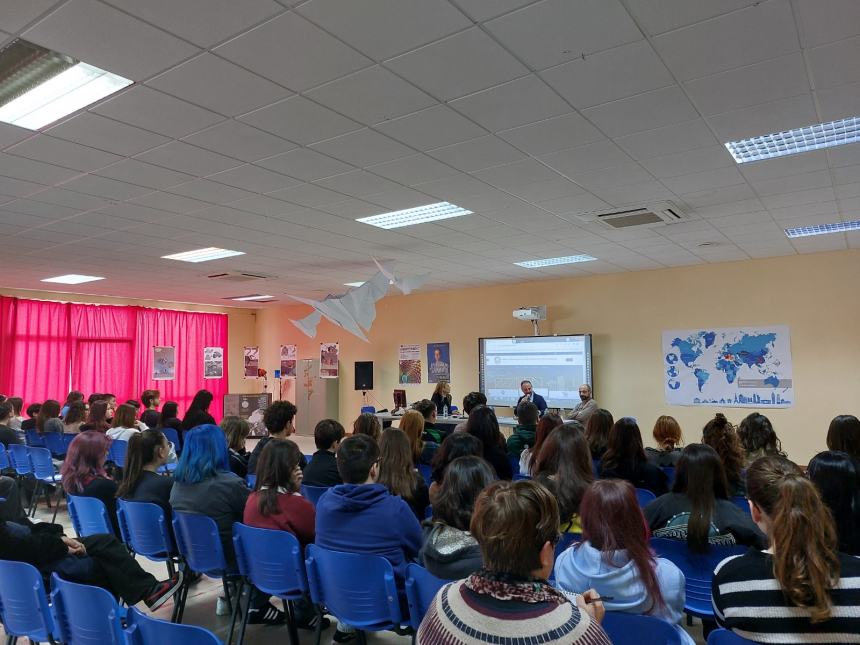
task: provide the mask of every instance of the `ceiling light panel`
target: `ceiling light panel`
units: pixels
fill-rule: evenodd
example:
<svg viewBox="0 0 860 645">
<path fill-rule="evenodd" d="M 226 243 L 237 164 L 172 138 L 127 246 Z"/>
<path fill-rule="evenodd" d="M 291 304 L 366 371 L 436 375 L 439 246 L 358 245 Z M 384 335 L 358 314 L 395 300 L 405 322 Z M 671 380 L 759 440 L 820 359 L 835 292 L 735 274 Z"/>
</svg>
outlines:
<svg viewBox="0 0 860 645">
<path fill-rule="evenodd" d="M 598 259 L 589 255 L 582 254 L 582 255 L 565 256 L 561 257 L 516 262 L 513 264 L 526 268 L 539 268 L 543 267 L 586 262 L 593 261 Z"/>
<path fill-rule="evenodd" d="M 367 217 L 359 218 L 356 221 L 368 224 L 385 229 L 391 229 L 469 215 L 473 212 L 447 202 L 440 202 L 432 204 Z"/>
<path fill-rule="evenodd" d="M 238 297 L 229 298 L 230 300 L 237 301 L 258 301 L 269 300 L 274 298 L 273 296 L 269 295 L 253 294 L 255 295 L 251 295 Z"/>
<path fill-rule="evenodd" d="M 843 119 L 737 141 L 725 142 L 726 147 L 737 163 L 745 163 L 853 143 L 860 141 L 860 117 L 850 117 Z"/>
<path fill-rule="evenodd" d="M 96 281 L 105 279 L 102 277 L 77 274 L 66 274 L 40 280 L 43 282 L 65 284 L 79 284 Z"/>
<path fill-rule="evenodd" d="M 786 236 L 790 238 L 795 238 L 822 235 L 824 234 L 837 233 L 860 230 L 860 220 L 831 223 L 784 229 Z"/>
<path fill-rule="evenodd" d="M 196 263 L 214 260 L 241 255 L 245 252 L 224 249 L 213 247 L 208 247 L 200 249 L 162 256 L 163 259 L 168 259 Z"/>
</svg>

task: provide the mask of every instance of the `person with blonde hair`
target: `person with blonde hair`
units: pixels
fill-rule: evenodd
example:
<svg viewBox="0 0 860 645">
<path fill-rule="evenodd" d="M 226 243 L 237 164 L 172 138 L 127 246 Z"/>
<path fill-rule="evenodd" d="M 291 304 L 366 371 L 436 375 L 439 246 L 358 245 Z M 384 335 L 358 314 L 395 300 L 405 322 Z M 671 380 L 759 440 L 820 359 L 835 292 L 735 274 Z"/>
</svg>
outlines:
<svg viewBox="0 0 860 645">
<path fill-rule="evenodd" d="M 410 442 L 413 463 L 416 467 L 421 463 L 429 464 L 438 445 L 428 451 L 431 446 L 423 441 L 422 437 L 424 430 L 424 418 L 422 414 L 415 410 L 407 410 L 403 415 L 400 420 L 399 428 L 406 434 Z M 425 451 L 429 452 L 429 455 L 424 455 Z"/>
<path fill-rule="evenodd" d="M 683 443 L 681 427 L 674 417 L 666 415 L 660 415 L 655 423 L 652 434 L 659 448 L 646 447 L 645 452 L 649 462 L 660 467 L 675 467 L 681 455 L 681 450 L 679 446 Z"/>
<path fill-rule="evenodd" d="M 392 495 L 397 495 L 407 502 L 418 520 L 423 521 L 429 501 L 428 487 L 423 477 L 416 469 L 412 460 L 412 451 L 410 441 L 406 434 L 398 428 L 388 428 L 383 431 L 379 446 L 380 451 L 379 462 L 379 475 L 376 483 L 384 485 Z"/>
<path fill-rule="evenodd" d="M 449 412 L 452 404 L 451 386 L 449 382 L 442 380 L 437 383 L 430 400 L 435 404 L 437 413 L 438 415 L 442 416 L 446 408 Z"/>
</svg>

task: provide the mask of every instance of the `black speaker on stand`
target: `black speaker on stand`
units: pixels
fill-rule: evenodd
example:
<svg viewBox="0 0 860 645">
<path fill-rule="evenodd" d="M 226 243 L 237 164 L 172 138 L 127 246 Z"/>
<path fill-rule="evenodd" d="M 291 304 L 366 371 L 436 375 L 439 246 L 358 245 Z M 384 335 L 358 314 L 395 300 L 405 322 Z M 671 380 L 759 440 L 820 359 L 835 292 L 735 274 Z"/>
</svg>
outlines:
<svg viewBox="0 0 860 645">
<path fill-rule="evenodd" d="M 367 405 L 367 391 L 373 389 L 373 361 L 356 361 L 354 365 L 354 390 L 363 392 L 363 401 Z"/>
</svg>

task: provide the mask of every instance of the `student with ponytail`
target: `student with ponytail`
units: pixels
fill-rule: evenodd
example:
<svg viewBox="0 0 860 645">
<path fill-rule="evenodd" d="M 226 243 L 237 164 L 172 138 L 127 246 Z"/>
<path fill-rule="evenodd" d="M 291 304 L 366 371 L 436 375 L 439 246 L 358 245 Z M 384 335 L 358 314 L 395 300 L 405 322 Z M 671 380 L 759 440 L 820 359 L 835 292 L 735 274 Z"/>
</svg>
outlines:
<svg viewBox="0 0 860 645">
<path fill-rule="evenodd" d="M 165 477 L 158 474 L 157 470 L 167 463 L 170 453 L 170 444 L 163 433 L 156 429 L 149 429 L 132 435 L 129 441 L 122 481 L 117 491 L 117 497 L 131 501 L 156 503 L 164 509 L 169 519 L 170 515 L 170 494 L 173 484 L 173 477 Z"/>
<path fill-rule="evenodd" d="M 713 601 L 717 623 L 750 640 L 768 643 L 839 643 L 860 642 L 860 560 L 837 552 L 837 532 L 831 512 L 823 502 L 814 484 L 806 478 L 795 464 L 780 456 L 766 456 L 755 461 L 747 471 L 747 487 L 753 519 L 771 541 L 768 551 L 749 550 L 745 555 L 728 558 L 717 566 L 712 585 Z"/>
</svg>

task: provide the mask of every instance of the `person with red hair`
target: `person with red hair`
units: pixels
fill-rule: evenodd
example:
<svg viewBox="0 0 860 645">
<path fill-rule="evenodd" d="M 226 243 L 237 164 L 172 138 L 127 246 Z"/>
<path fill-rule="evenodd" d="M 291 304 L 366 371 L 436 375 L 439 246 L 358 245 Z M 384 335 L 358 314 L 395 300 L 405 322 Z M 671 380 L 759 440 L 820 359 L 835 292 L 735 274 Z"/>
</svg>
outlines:
<svg viewBox="0 0 860 645">
<path fill-rule="evenodd" d="M 627 481 L 611 479 L 595 481 L 584 494 L 580 506 L 583 541 L 561 553 L 555 563 L 556 582 L 559 589 L 576 592 L 592 587 L 602 597 L 606 610 L 654 616 L 675 625 L 684 642 L 691 645 L 694 641 L 678 623 L 682 619 L 685 599 L 685 579 L 683 573 L 670 561 L 655 557 L 649 546 L 650 532 L 640 509 L 633 486 Z"/>
<path fill-rule="evenodd" d="M 62 483 L 67 494 L 98 498 L 105 504 L 115 535 L 120 535 L 116 511 L 116 493 L 119 485 L 107 475 L 105 466 L 108 450 L 112 440 L 107 435 L 100 432 L 84 432 L 77 435 L 70 445 L 61 469 Z"/>
</svg>

